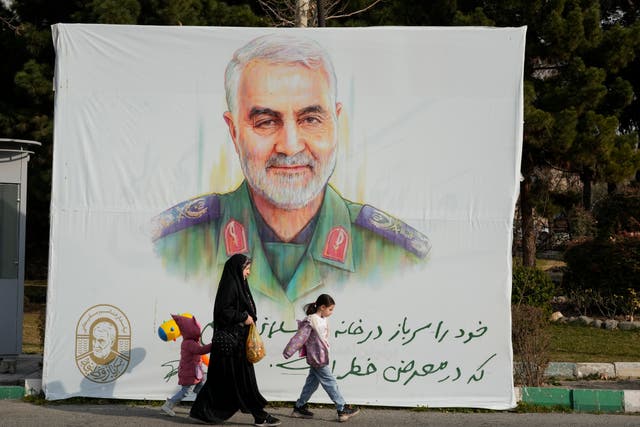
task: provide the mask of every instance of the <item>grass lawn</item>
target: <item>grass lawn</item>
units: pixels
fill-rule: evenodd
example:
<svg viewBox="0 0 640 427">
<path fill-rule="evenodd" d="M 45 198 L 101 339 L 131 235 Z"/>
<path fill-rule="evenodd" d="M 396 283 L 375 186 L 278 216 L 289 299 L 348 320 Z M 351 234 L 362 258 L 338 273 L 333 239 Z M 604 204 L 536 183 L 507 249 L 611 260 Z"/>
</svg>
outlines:
<svg viewBox="0 0 640 427">
<path fill-rule="evenodd" d="M 548 270 L 554 267 L 565 267 L 566 263 L 563 261 L 554 260 L 550 259 L 537 259 L 536 262 L 536 267 L 544 271 Z"/>
<path fill-rule="evenodd" d="M 629 331 L 596 329 L 592 327 L 557 324 L 552 324 L 550 328 L 551 334 L 551 360 L 557 362 L 640 362 L 640 330 Z"/>
</svg>

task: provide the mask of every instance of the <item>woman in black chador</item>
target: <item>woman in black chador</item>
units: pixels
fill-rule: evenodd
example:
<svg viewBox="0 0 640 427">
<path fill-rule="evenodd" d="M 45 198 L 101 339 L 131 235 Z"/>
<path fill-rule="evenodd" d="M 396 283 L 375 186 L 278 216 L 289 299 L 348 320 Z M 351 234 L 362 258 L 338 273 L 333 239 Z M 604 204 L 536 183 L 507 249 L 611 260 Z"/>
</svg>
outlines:
<svg viewBox="0 0 640 427">
<path fill-rule="evenodd" d="M 248 285 L 247 278 L 250 273 L 251 259 L 241 254 L 236 254 L 226 261 L 217 292 L 214 305 L 214 337 L 216 337 L 215 331 L 225 331 L 236 337 L 237 345 L 229 345 L 229 340 L 225 340 L 225 345 L 216 345 L 216 338 L 212 347 L 206 383 L 198 394 L 190 412 L 191 417 L 206 423 L 216 424 L 228 419 L 239 410 L 253 414 L 256 426 L 276 426 L 280 424 L 279 420 L 263 410 L 267 402 L 258 389 L 253 365 L 246 358 L 246 341 L 250 326 L 257 319 L 255 304 Z M 230 346 L 233 350 L 229 351 Z"/>
</svg>

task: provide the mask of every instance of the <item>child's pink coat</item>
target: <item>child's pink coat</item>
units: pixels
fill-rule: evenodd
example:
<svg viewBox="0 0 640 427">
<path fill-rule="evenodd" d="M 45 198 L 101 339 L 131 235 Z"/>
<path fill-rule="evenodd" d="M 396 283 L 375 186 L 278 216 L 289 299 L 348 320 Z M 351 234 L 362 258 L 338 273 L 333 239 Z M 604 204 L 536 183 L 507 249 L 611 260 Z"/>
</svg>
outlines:
<svg viewBox="0 0 640 427">
<path fill-rule="evenodd" d="M 299 350 L 300 357 L 306 356 L 306 360 L 309 365 L 313 367 L 320 367 L 328 365 L 329 361 L 329 350 L 327 344 L 318 334 L 312 326 L 308 318 L 302 320 L 298 320 L 298 329 L 294 336 L 290 339 L 283 352 L 283 356 L 287 359 L 291 357 L 295 352 Z"/>
<path fill-rule="evenodd" d="M 183 339 L 181 346 L 181 351 L 178 372 L 178 385 L 191 385 L 199 383 L 203 377 L 203 372 L 201 359 L 201 355 L 209 353 L 211 349 L 211 343 L 202 346 L 199 341 L 201 332 L 200 326 L 194 316 L 192 318 L 176 315 L 171 315 L 177 324 Z"/>
</svg>

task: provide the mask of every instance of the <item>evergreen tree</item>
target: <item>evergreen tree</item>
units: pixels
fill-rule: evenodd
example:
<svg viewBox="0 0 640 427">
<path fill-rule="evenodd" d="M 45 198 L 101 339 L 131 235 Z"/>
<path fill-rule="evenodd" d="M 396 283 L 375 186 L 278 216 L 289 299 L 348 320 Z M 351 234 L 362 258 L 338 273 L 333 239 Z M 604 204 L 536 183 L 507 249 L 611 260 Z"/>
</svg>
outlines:
<svg viewBox="0 0 640 427">
<path fill-rule="evenodd" d="M 595 181 L 618 183 L 630 177 L 640 166 L 637 136 L 639 112 L 636 93 L 640 93 L 638 65 L 638 8 L 634 3 L 621 0 L 598 1 L 594 0 L 440 0 L 429 2 L 411 2 L 400 0 L 391 0 L 360 18 L 358 23 L 367 22 L 373 25 L 461 25 L 528 26 L 525 61 L 524 106 L 525 122 L 520 207 L 523 223 L 523 263 L 528 266 L 535 265 L 535 232 L 533 224 L 534 207 L 538 204 L 536 188 L 541 188 L 537 177 L 543 169 L 554 168 L 579 174 L 583 184 L 583 206 L 591 207 L 591 184 Z"/>
</svg>

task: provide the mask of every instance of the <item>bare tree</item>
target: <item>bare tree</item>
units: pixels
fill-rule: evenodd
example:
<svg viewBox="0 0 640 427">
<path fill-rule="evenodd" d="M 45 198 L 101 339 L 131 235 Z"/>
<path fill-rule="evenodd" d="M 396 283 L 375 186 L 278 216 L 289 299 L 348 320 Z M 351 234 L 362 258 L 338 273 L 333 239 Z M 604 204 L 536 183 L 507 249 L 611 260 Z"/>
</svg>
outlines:
<svg viewBox="0 0 640 427">
<path fill-rule="evenodd" d="M 274 26 L 285 27 L 295 26 L 299 27 L 318 26 L 320 17 L 320 25 L 326 20 L 349 17 L 362 13 L 372 8 L 383 0 L 370 0 L 368 5 L 358 10 L 349 12 L 348 9 L 349 0 L 258 0 L 259 4 L 271 20 Z M 321 9 L 318 10 L 319 5 Z"/>
<path fill-rule="evenodd" d="M 0 22 L 2 26 L 6 26 L 9 30 L 13 32 L 17 35 L 21 35 L 20 32 L 21 29 L 19 24 L 16 25 L 16 22 L 18 22 L 18 18 L 16 14 L 12 14 L 14 15 L 10 17 L 1 16 L 0 14 Z"/>
</svg>

